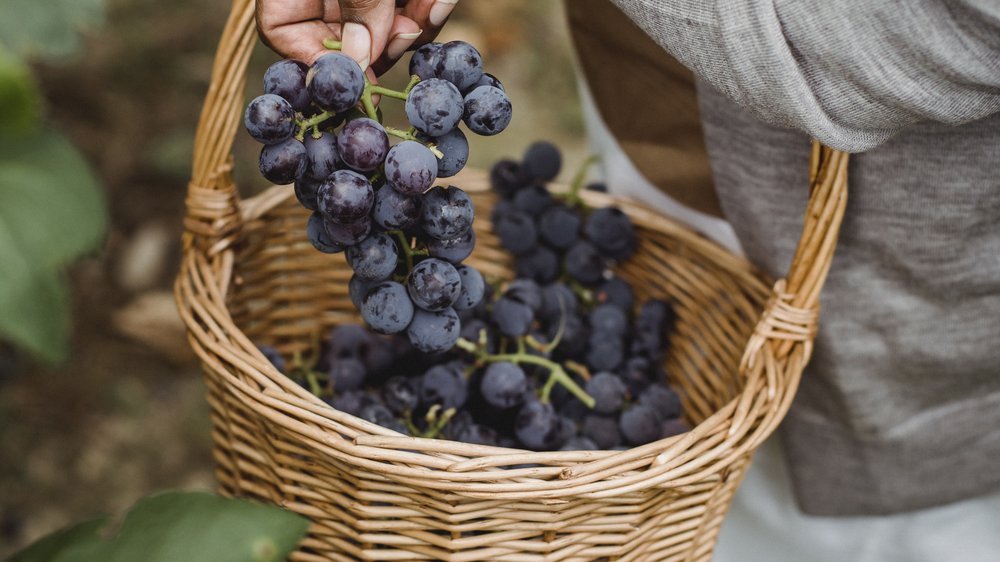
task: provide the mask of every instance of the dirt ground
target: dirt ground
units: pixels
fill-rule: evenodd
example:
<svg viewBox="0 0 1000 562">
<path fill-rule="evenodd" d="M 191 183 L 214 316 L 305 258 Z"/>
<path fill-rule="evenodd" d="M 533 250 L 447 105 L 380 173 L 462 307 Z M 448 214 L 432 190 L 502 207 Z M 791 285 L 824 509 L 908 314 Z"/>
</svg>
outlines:
<svg viewBox="0 0 1000 562">
<path fill-rule="evenodd" d="M 166 488 L 209 489 L 213 487 L 208 418 L 200 370 L 188 347 L 169 291 L 179 257 L 180 226 L 193 137 L 218 35 L 229 3 L 192 0 L 165 3 L 148 0 L 109 0 L 108 23 L 90 34 L 85 51 L 61 64 L 38 67 L 51 121 L 78 143 L 105 184 L 111 222 L 104 249 L 73 266 L 75 338 L 71 362 L 59 368 L 42 367 L 0 346 L 0 559 L 42 535 L 79 520 L 124 509 L 143 495 Z M 514 123 L 502 136 L 472 140 L 472 165 L 487 166 L 501 155 L 518 156 L 533 139 L 552 139 L 564 149 L 569 167 L 562 173 L 567 179 L 585 155 L 573 67 L 560 2 L 501 1 L 460 3 L 443 39 L 463 38 L 481 47 L 489 71 L 501 78 L 515 105 Z M 258 149 L 247 135 L 237 135 L 237 179 L 243 193 L 252 194 L 264 186 L 255 169 Z M 253 58 L 250 76 L 259 77 L 276 56 L 261 47 Z M 404 69 L 383 79 L 388 84 L 405 84 Z M 260 86 L 251 79 L 247 95 L 258 95 Z"/>
</svg>

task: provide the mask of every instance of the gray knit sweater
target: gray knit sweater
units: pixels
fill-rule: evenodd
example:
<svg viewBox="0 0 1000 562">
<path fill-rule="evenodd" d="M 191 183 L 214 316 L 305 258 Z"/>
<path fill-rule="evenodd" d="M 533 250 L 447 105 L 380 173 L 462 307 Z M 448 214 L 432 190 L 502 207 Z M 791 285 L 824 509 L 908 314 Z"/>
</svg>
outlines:
<svg viewBox="0 0 1000 562">
<path fill-rule="evenodd" d="M 839 244 L 822 298 L 822 319 L 814 356 L 782 431 L 798 502 L 806 513 L 832 515 L 892 513 L 946 503 L 1000 489 L 1000 0 L 613 0 L 641 28 L 698 75 L 702 117 L 716 185 L 723 209 L 752 261 L 777 278 L 787 271 L 805 210 L 809 135 L 832 147 L 858 153 L 850 163 L 848 206 Z"/>
</svg>

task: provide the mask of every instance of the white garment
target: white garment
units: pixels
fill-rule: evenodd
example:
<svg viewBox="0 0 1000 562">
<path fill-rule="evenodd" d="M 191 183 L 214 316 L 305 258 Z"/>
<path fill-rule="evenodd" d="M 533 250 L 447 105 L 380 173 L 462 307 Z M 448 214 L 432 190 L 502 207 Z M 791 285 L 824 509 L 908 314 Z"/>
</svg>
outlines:
<svg viewBox="0 0 1000 562">
<path fill-rule="evenodd" d="M 779 440 L 775 437 L 765 441 L 758 450 L 723 525 L 714 556 L 715 562 L 1000 562 L 1000 493 L 924 510 L 887 516 L 855 517 L 817 517 L 804 515 L 796 507 Z M 585 82 L 579 81 L 581 103 L 592 153 L 599 154 L 610 192 L 645 202 L 654 209 L 689 225 L 738 255 L 742 255 L 739 242 L 728 222 L 685 207 L 649 183 L 628 158 L 602 120 Z"/>
</svg>

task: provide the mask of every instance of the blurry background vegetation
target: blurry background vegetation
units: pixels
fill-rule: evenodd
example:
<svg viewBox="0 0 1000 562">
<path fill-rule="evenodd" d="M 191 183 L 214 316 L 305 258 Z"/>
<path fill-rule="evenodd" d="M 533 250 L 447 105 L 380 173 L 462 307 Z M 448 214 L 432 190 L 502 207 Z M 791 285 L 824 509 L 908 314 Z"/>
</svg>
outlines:
<svg viewBox="0 0 1000 562">
<path fill-rule="evenodd" d="M 170 290 L 179 257 L 180 224 L 194 133 L 219 34 L 229 8 L 228 1 L 211 0 L 0 0 L 0 225 L 20 217 L 37 244 L 46 241 L 41 253 L 20 247 L 24 268 L 0 262 L 0 283 L 12 284 L 12 272 L 36 272 L 50 297 L 37 299 L 46 312 L 30 318 L 44 321 L 25 337 L 26 324 L 10 314 L 0 319 L 0 364 L 0 559 L 47 532 L 79 520 L 124 509 L 141 496 L 165 488 L 209 489 L 213 487 L 208 418 L 199 368 L 186 342 Z M 560 2 L 554 1 L 498 0 L 460 3 L 440 40 L 462 38 L 481 49 L 489 71 L 501 78 L 516 107 L 508 132 L 493 138 L 472 137 L 472 165 L 486 167 L 500 156 L 518 156 L 533 139 L 552 139 L 565 150 L 567 179 L 585 152 L 571 53 Z M 240 131 L 236 142 L 237 178 L 242 194 L 252 194 L 265 186 L 256 169 L 258 145 Z M 251 63 L 248 99 L 260 92 L 259 76 L 277 56 L 260 46 Z M 23 208 L 27 199 L 53 210 L 44 216 Z M 401 86 L 406 69 L 396 69 L 382 81 Z M 47 225 L 61 225 L 75 233 L 68 237 Z M 60 350 L 60 330 L 64 330 L 68 345 Z"/>
</svg>

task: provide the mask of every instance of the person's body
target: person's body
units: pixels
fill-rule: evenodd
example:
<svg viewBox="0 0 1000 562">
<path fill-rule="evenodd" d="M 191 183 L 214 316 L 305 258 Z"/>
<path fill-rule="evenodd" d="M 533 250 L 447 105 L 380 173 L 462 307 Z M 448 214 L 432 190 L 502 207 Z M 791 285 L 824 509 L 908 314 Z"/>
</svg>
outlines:
<svg viewBox="0 0 1000 562">
<path fill-rule="evenodd" d="M 629 140 L 620 123 L 608 120 L 601 149 L 626 155 L 609 184 L 628 186 L 628 193 L 718 232 L 722 242 L 740 246 L 750 260 L 774 278 L 786 273 L 805 209 L 809 137 L 852 153 L 848 209 L 834 263 L 822 298 L 823 312 L 815 353 L 781 433 L 785 466 L 776 443 L 766 444 L 739 495 L 720 541 L 719 559 L 787 560 L 1000 560 L 1000 382 L 1000 162 L 1000 1 L 897 1 L 618 1 L 614 4 L 658 44 L 694 71 L 708 160 L 686 136 L 639 136 L 636 143 L 607 141 L 607 137 Z M 449 3 L 409 2 L 401 17 L 385 2 L 358 2 L 365 10 L 348 11 L 370 39 L 345 42 L 345 51 L 360 61 L 383 60 L 384 46 L 422 31 L 416 44 L 432 38 Z M 310 61 L 320 54 L 282 47 L 282 29 L 316 19 L 316 11 L 291 11 L 276 19 L 262 18 L 261 31 L 278 52 Z M 653 125 L 667 100 L 619 79 L 614 92 Z M 637 145 L 658 156 L 660 165 L 696 157 L 710 163 L 711 182 L 704 166 L 661 175 L 645 165 Z M 599 88 L 592 88 L 591 123 L 614 115 Z M 319 0 L 260 0 L 259 15 L 275 14 L 274 6 L 325 5 Z M 575 0 L 567 5 L 586 21 L 598 2 Z M 890 558 L 874 537 L 910 543 Z M 747 536 L 760 537 L 768 552 L 748 552 Z M 672 181 L 686 186 L 671 198 L 650 187 L 669 190 Z M 653 73 L 661 67 L 649 51 L 641 62 Z M 594 41 L 593 46 L 615 55 L 608 42 Z M 387 58 L 398 58 L 399 41 Z M 437 24 L 426 23 L 435 8 Z M 641 33 L 633 26 L 618 33 Z"/>
</svg>

